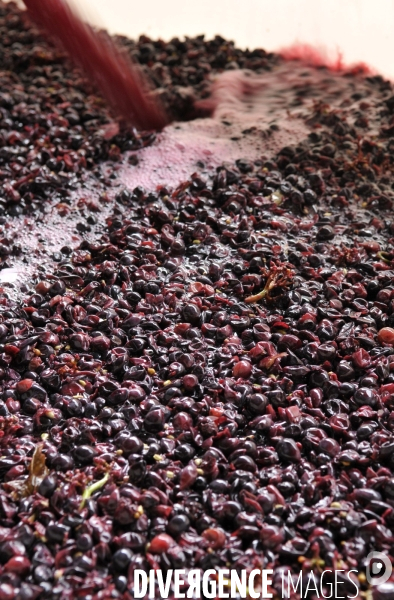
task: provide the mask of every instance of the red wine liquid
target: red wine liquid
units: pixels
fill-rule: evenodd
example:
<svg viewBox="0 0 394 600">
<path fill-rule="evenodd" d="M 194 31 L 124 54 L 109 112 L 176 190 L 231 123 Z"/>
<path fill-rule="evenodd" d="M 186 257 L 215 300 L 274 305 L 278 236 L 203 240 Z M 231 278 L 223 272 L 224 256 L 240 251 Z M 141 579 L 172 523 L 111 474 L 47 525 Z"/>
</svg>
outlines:
<svg viewBox="0 0 394 600">
<path fill-rule="evenodd" d="M 149 91 L 148 85 L 138 70 L 124 55 L 120 53 L 110 39 L 96 32 L 89 26 L 81 21 L 70 9 L 65 0 L 24 0 L 32 19 L 63 46 L 73 61 L 82 68 L 91 81 L 94 82 L 116 114 L 125 122 L 143 130 L 162 129 L 168 121 L 164 111 L 157 99 L 153 98 Z"/>
</svg>

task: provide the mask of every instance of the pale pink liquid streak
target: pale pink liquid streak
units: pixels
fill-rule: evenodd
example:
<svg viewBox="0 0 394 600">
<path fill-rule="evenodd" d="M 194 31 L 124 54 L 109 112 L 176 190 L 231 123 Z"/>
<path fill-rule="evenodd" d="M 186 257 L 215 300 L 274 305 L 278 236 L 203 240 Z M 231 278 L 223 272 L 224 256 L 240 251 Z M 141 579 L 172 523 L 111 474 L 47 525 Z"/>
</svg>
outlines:
<svg viewBox="0 0 394 600">
<path fill-rule="evenodd" d="M 51 254 L 65 245 L 77 247 L 82 238 L 75 231 L 75 226 L 79 219 L 77 205 L 81 197 L 91 199 L 97 202 L 101 211 L 98 215 L 99 226 L 87 236 L 92 240 L 101 235 L 106 217 L 111 214 L 115 192 L 125 187 L 131 190 L 140 184 L 149 191 L 154 191 L 160 184 L 172 189 L 190 177 L 193 172 L 199 171 L 206 175 L 212 174 L 217 166 L 227 161 L 232 162 L 241 157 L 253 160 L 272 157 L 282 146 L 297 143 L 306 137 L 310 130 L 303 119 L 315 97 L 323 97 L 333 106 L 340 101 L 341 91 L 346 84 L 340 74 L 307 68 L 299 63 L 290 62 L 283 64 L 272 72 L 257 76 L 251 72 L 231 71 L 220 76 L 214 84 L 211 102 L 214 109 L 213 117 L 182 123 L 173 123 L 158 134 L 154 144 L 138 152 L 139 164 L 132 167 L 125 156 L 121 165 L 108 164 L 103 167 L 109 171 L 117 170 L 117 187 L 107 190 L 93 178 L 87 187 L 74 192 L 69 216 L 61 217 L 56 207 L 52 207 L 43 224 L 29 218 L 12 219 L 7 224 L 8 232 L 29 251 L 29 260 L 26 265 L 21 259 L 16 259 L 11 270 L 0 270 L 0 283 L 6 284 L 26 280 L 40 263 L 53 269 Z M 298 85 L 310 85 L 311 93 L 305 104 L 291 109 L 294 90 Z M 104 190 L 109 193 L 109 203 L 103 204 L 97 200 Z M 267 136 L 267 132 L 273 123 L 279 128 Z"/>
</svg>

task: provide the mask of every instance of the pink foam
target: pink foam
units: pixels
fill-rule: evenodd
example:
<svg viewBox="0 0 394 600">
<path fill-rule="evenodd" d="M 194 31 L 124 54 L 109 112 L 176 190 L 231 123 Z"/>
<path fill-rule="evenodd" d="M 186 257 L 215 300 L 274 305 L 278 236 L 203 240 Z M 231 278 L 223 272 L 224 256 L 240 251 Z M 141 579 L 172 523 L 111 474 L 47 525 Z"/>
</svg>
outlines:
<svg viewBox="0 0 394 600">
<path fill-rule="evenodd" d="M 343 59 L 342 53 L 339 50 L 336 57 L 330 57 L 324 48 L 319 48 L 303 43 L 296 43 L 278 51 L 279 55 L 286 60 L 296 60 L 301 62 L 310 67 L 325 67 L 331 71 L 338 72 L 346 72 L 354 74 L 363 74 L 368 75 L 375 74 L 375 70 L 364 62 L 359 62 L 348 66 Z"/>
</svg>

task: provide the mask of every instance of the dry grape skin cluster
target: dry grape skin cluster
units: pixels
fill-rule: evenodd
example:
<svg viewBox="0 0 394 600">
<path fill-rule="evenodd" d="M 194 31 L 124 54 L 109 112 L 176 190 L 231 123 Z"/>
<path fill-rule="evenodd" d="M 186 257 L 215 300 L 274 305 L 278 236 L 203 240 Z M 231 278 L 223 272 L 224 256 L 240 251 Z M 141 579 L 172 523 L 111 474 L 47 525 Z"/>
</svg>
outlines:
<svg viewBox="0 0 394 600">
<path fill-rule="evenodd" d="M 34 277 L 16 303 L 4 288 L 0 301 L 0 430 L 0 600 L 82 600 L 132 599 L 134 569 L 274 568 L 274 588 L 281 590 L 281 571 L 316 573 L 332 568 L 365 571 L 365 558 L 371 550 L 393 554 L 394 498 L 394 377 L 392 373 L 394 333 L 392 143 L 394 103 L 392 85 L 379 78 L 350 73 L 342 109 L 333 110 L 316 100 L 307 118 L 312 133 L 298 146 L 289 145 L 268 159 L 224 164 L 212 177 L 201 167 L 178 188 L 118 190 L 114 211 L 97 242 L 82 241 L 78 248 L 65 247 L 45 277 Z M 123 152 L 151 142 L 153 137 L 124 134 L 108 142 L 97 132 L 110 119 L 95 97 L 87 94 L 82 81 L 74 83 L 62 58 L 31 31 L 15 6 L 2 6 L 0 159 L 3 221 L 37 211 L 69 193 L 90 173 L 102 191 L 101 163 L 109 158 L 122 160 Z M 280 58 L 260 52 L 245 54 L 221 39 L 209 43 L 200 39 L 164 44 L 142 39 L 137 45 L 124 40 L 174 102 L 180 86 L 193 88 L 196 98 L 207 93 L 206 74 L 235 61 L 239 67 L 274 69 Z M 394 599 L 394 582 L 373 591 L 373 600 Z M 0 249 L 11 265 L 14 255 L 24 250 L 3 239 Z M 48 116 L 60 107 L 65 123 Z M 365 590 L 369 589 L 362 575 L 357 582 Z M 172 81 L 159 81 L 164 71 Z M 89 213 L 80 220 L 89 226 Z"/>
</svg>

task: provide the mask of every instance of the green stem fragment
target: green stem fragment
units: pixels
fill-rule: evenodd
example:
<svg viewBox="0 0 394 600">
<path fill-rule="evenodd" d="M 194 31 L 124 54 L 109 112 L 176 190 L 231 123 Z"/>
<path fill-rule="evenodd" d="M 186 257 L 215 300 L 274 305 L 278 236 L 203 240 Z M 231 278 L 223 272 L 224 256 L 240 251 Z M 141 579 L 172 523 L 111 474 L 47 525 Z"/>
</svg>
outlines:
<svg viewBox="0 0 394 600">
<path fill-rule="evenodd" d="M 256 294 L 245 298 L 245 303 L 255 303 L 262 299 L 273 300 L 270 293 L 276 288 L 282 288 L 282 292 L 291 283 L 292 275 L 292 271 L 285 265 L 278 266 L 273 266 L 269 272 L 268 270 L 266 283 L 263 290 Z"/>
<path fill-rule="evenodd" d="M 82 495 L 82 500 L 80 506 L 80 510 L 84 508 L 85 504 L 85 503 L 95 492 L 99 490 L 106 484 L 109 479 L 109 473 L 107 472 L 102 479 L 99 480 L 91 484 L 90 486 L 86 487 Z"/>
<path fill-rule="evenodd" d="M 376 256 L 381 260 L 386 263 L 389 264 L 391 263 L 391 259 L 388 257 L 390 256 L 388 252 L 380 251 L 378 251 Z"/>
<path fill-rule="evenodd" d="M 262 299 L 267 295 L 267 290 L 265 287 L 263 290 L 256 294 L 248 297 L 245 300 L 246 303 L 253 303 L 257 302 Z"/>
</svg>

